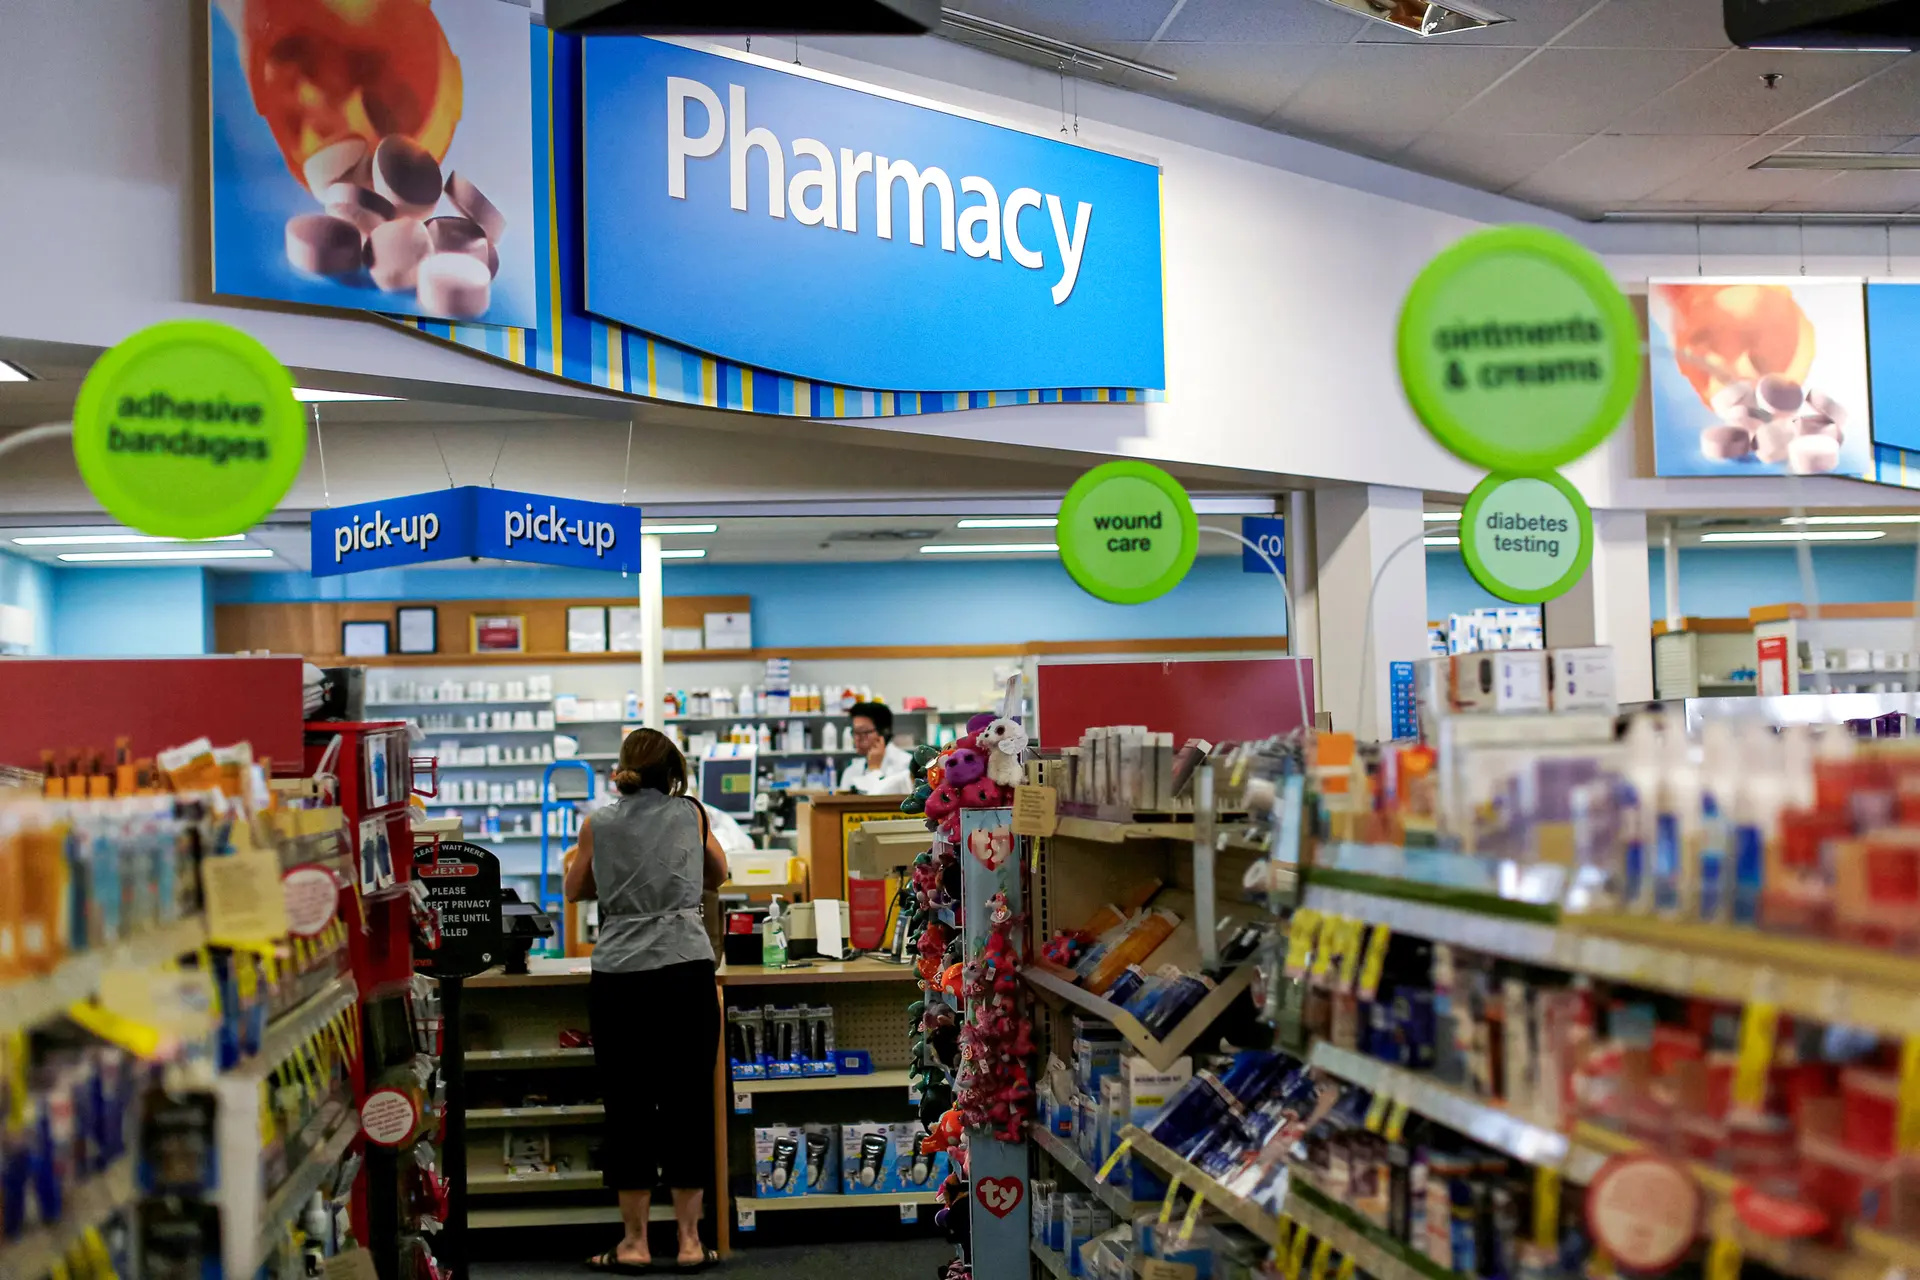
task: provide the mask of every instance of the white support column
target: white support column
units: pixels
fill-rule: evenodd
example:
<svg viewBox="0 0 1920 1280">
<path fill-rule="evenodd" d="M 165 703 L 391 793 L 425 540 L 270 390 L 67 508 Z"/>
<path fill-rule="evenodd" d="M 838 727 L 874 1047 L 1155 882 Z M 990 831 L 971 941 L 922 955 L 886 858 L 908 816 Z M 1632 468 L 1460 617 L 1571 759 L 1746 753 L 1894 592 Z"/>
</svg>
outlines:
<svg viewBox="0 0 1920 1280">
<path fill-rule="evenodd" d="M 1680 574 L 1679 551 L 1674 535 L 1673 521 L 1669 518 L 1665 523 L 1663 540 L 1664 600 L 1665 617 L 1669 631 L 1678 631 L 1682 624 L 1682 613 L 1680 599 Z"/>
<path fill-rule="evenodd" d="M 1313 523 L 1314 495 L 1306 490 L 1285 495 L 1286 543 L 1286 573 L 1295 616 L 1288 619 L 1288 651 L 1291 656 L 1312 659 L 1314 663 L 1314 677 L 1311 693 L 1316 711 L 1327 711 L 1320 659 L 1320 613 L 1318 597 L 1318 565 Z"/>
<path fill-rule="evenodd" d="M 1654 697 L 1651 599 L 1646 515 L 1637 511 L 1594 511 L 1595 545 L 1590 569 L 1567 595 L 1549 603 L 1543 611 L 1549 647 L 1610 646 L 1614 649 L 1618 698 L 1623 703 L 1647 701 Z"/>
<path fill-rule="evenodd" d="M 643 721 L 646 726 L 665 731 L 662 695 L 664 680 L 664 592 L 660 536 L 643 534 L 640 572 L 637 576 L 642 627 L 641 682 Z"/>
<path fill-rule="evenodd" d="M 1389 663 L 1427 656 L 1427 601 L 1422 491 L 1378 486 L 1345 486 L 1318 490 L 1313 496 L 1320 689 L 1335 730 L 1356 733 L 1362 742 L 1383 739 L 1391 730 Z M 1371 644 L 1368 639 L 1371 598 Z"/>
</svg>

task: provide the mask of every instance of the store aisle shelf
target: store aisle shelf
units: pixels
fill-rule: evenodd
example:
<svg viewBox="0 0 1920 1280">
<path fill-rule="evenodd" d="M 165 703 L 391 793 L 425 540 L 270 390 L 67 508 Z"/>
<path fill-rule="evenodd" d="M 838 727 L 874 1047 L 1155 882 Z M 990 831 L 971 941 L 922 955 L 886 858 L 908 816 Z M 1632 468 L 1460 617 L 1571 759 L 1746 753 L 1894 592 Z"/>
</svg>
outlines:
<svg viewBox="0 0 1920 1280">
<path fill-rule="evenodd" d="M 778 1093 L 891 1088 L 904 1090 L 910 1087 L 911 1077 L 906 1069 L 876 1070 L 871 1073 L 782 1079 L 732 1080 L 729 1087 L 736 1093 Z"/>
<path fill-rule="evenodd" d="M 111 968 L 151 969 L 201 948 L 207 941 L 203 920 L 196 918 L 150 930 L 124 943 L 98 948 L 67 958 L 50 974 L 0 985 L 0 1037 L 17 1030 L 28 1029 L 57 1016 L 76 1003 L 90 999 L 99 987 L 101 976 Z"/>
<path fill-rule="evenodd" d="M 253 1082 L 265 1079 L 298 1050 L 322 1031 L 331 1020 L 354 1007 L 358 1000 L 357 987 L 352 977 L 343 975 L 330 981 L 313 995 L 269 1024 L 257 1054 L 228 1073 L 221 1079 Z"/>
<path fill-rule="evenodd" d="M 1920 1003 L 1911 994 L 1920 988 L 1920 959 L 1870 949 L 1723 926 L 1701 925 L 1611 913 L 1568 915 L 1555 924 L 1499 916 L 1436 902 L 1326 886 L 1312 875 L 1303 904 L 1319 912 L 1387 925 L 1399 932 L 1530 963 L 1693 997 L 1741 1005 L 1757 997 L 1773 1002 L 1781 1012 L 1817 1021 L 1843 1023 L 1893 1035 L 1920 1032 Z"/>
<path fill-rule="evenodd" d="M 605 1118 L 604 1106 L 597 1104 L 514 1107 L 470 1109 L 466 1114 L 468 1128 L 528 1127 L 595 1124 Z"/>
<path fill-rule="evenodd" d="M 495 706 L 530 707 L 535 706 L 543 707 L 552 705 L 553 697 L 532 699 L 436 699 L 365 702 L 364 709 L 368 711 L 402 708 L 429 708 Z"/>
<path fill-rule="evenodd" d="M 1358 1270 L 1378 1280 L 1459 1280 L 1459 1276 L 1376 1228 L 1345 1205 L 1335 1201 L 1295 1177 L 1290 1180 L 1285 1210 L 1299 1229 L 1305 1229 L 1313 1238 L 1326 1240 L 1335 1250 L 1354 1259 Z"/>
<path fill-rule="evenodd" d="M 1229 1192 L 1217 1181 L 1136 1126 L 1127 1126 L 1122 1132 L 1123 1139 L 1131 1142 L 1133 1153 L 1165 1174 L 1179 1177 L 1182 1186 L 1203 1199 L 1208 1206 L 1224 1214 L 1266 1243 L 1275 1240 L 1278 1218 L 1262 1207 Z"/>
<path fill-rule="evenodd" d="M 468 1217 L 468 1225 L 471 1229 L 516 1228 L 521 1227 L 614 1224 L 622 1221 L 620 1207 L 613 1205 L 523 1207 L 471 1210 Z M 655 1222 L 673 1221 L 674 1214 L 670 1205 L 655 1204 L 650 1209 L 649 1220 Z"/>
<path fill-rule="evenodd" d="M 1072 1280 L 1069 1262 L 1065 1254 L 1047 1247 L 1037 1241 L 1032 1241 L 1030 1247 L 1032 1256 L 1039 1261 L 1044 1269 L 1058 1280 Z"/>
<path fill-rule="evenodd" d="M 723 963 L 717 967 L 717 979 L 724 985 L 778 985 L 878 981 L 908 981 L 918 978 L 914 966 L 907 964 L 897 964 L 868 957 L 845 961 L 813 961 L 786 968 L 768 968 L 758 965 L 735 965 Z"/>
<path fill-rule="evenodd" d="M 468 1070 L 501 1070 L 591 1066 L 594 1060 L 592 1048 L 555 1048 L 508 1049 L 468 1051 L 464 1058 Z"/>
<path fill-rule="evenodd" d="M 284 1239 L 288 1224 L 298 1219 L 315 1193 L 321 1189 L 332 1170 L 337 1167 L 360 1131 L 359 1113 L 349 1106 L 332 1132 L 287 1176 L 262 1207 L 252 1243 L 251 1259 L 234 1259 L 230 1252 L 228 1274 L 250 1276 L 256 1273 L 279 1242 Z"/>
<path fill-rule="evenodd" d="M 1021 976 L 1042 995 L 1085 1010 L 1111 1023 L 1136 1050 L 1157 1069 L 1165 1070 L 1248 988 L 1254 975 L 1254 966 L 1248 963 L 1233 971 L 1193 1008 L 1166 1039 L 1155 1037 L 1144 1025 L 1117 1005 L 1076 985 L 1069 970 L 1036 960 L 1021 971 Z"/>
<path fill-rule="evenodd" d="M 1104 843 L 1120 843 L 1130 840 L 1162 839 L 1192 841 L 1196 825 L 1191 821 L 1144 821 L 1120 822 L 1073 816 L 1061 816 L 1057 821 L 1055 836 Z"/>
<path fill-rule="evenodd" d="M 581 1170 L 536 1173 L 515 1175 L 506 1173 L 470 1175 L 468 1181 L 469 1194 L 477 1196 L 528 1193 L 546 1193 L 600 1189 L 604 1186 L 601 1172 L 597 1170 Z"/>
<path fill-rule="evenodd" d="M 101 1174 L 69 1191 L 64 1216 L 60 1222 L 31 1229 L 11 1241 L 0 1242 L 0 1276 L 24 1278 L 46 1276 L 87 1228 L 100 1226 L 118 1211 L 132 1206 L 135 1196 L 135 1161 L 130 1155 L 116 1162 Z"/>
<path fill-rule="evenodd" d="M 734 1202 L 737 1211 L 762 1212 L 876 1207 L 933 1204 L 938 1202 L 937 1189 L 930 1188 L 922 1191 L 895 1193 L 854 1194 L 812 1194 L 787 1197 L 735 1197 Z"/>
<path fill-rule="evenodd" d="M 1096 1195 L 1124 1221 L 1131 1221 L 1135 1214 L 1149 1206 L 1144 1202 L 1131 1201 L 1119 1187 L 1095 1181 L 1097 1170 L 1087 1162 L 1070 1142 L 1036 1125 L 1028 1131 L 1035 1144 L 1047 1152 L 1063 1170 Z"/>
</svg>

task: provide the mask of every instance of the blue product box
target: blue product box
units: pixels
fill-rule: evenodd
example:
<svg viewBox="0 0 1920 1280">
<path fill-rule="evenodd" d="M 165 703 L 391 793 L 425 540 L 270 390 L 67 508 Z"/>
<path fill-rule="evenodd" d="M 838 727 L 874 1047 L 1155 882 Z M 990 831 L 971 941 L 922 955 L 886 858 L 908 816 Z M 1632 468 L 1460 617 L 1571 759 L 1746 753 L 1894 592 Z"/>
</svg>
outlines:
<svg viewBox="0 0 1920 1280">
<path fill-rule="evenodd" d="M 806 1132 L 798 1126 L 770 1126 L 754 1128 L 755 1178 L 756 1196 L 760 1198 L 784 1198 L 808 1194 Z"/>
<path fill-rule="evenodd" d="M 833 1063 L 840 1075 L 860 1075 L 871 1074 L 874 1069 L 870 1051 L 854 1049 L 836 1049 L 833 1056 Z"/>
</svg>

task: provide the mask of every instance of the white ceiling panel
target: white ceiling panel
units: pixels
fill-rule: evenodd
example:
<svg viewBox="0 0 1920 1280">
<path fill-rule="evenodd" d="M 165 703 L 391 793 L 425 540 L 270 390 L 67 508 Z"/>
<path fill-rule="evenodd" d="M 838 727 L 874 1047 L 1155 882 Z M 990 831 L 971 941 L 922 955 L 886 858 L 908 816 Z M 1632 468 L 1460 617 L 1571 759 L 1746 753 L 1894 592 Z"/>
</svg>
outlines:
<svg viewBox="0 0 1920 1280">
<path fill-rule="evenodd" d="M 1594 9 L 1590 15 L 1556 39 L 1556 45 L 1573 48 L 1608 48 L 1654 50 L 1688 49 L 1695 50 L 1724 50 L 1732 47 L 1726 37 L 1720 0 L 1608 0 Z"/>
<path fill-rule="evenodd" d="M 1715 59 L 1711 52 L 1681 49 L 1632 50 L 1562 49 L 1555 47 L 1543 51 L 1446 122 L 1448 128 L 1514 132 L 1513 122 L 1525 120 L 1528 132 L 1592 134 L 1603 130 L 1644 103 L 1668 90 Z"/>
<path fill-rule="evenodd" d="M 1856 135 L 1810 135 L 1794 137 L 1778 150 L 1820 152 L 1868 152 L 1879 153 L 1912 150 L 1920 143 L 1920 137 L 1905 137 L 1897 135 L 1860 136 Z M 1920 117 L 1916 117 L 1916 123 L 1920 125 Z"/>
<path fill-rule="evenodd" d="M 1446 131 L 1426 134 L 1403 153 L 1401 161 L 1433 174 L 1497 192 L 1509 187 L 1585 141 L 1585 134 L 1487 134 L 1465 131 Z"/>
<path fill-rule="evenodd" d="M 1682 138 L 1604 135 L 1592 138 L 1534 173 L 1510 190 L 1513 194 L 1583 211 L 1590 216 L 1629 205 L 1739 146 L 1743 139 L 1711 136 Z"/>
<path fill-rule="evenodd" d="M 1815 212 L 1834 207 L 1877 213 L 1901 213 L 1920 207 L 1920 171 L 1840 172 L 1802 198 L 1780 202 L 1775 208 L 1781 212 Z"/>
<path fill-rule="evenodd" d="M 1793 122 L 1796 133 L 1815 134 L 1885 134 L 1913 128 L 1920 117 L 1920 56 L 1908 55 L 1897 63 L 1828 104 Z"/>
<path fill-rule="evenodd" d="M 1349 128 L 1375 129 L 1403 123 L 1416 129 L 1423 123 L 1433 124 L 1460 107 L 1527 56 L 1524 50 L 1440 45 L 1354 44 L 1342 47 L 1321 72 L 1281 107 L 1268 125 L 1292 133 L 1298 127 L 1326 134 Z"/>
<path fill-rule="evenodd" d="M 1373 24 L 1333 5 L 1314 0 L 1283 0 L 1277 3 L 1251 4 L 1230 0 L 1187 0 L 1160 39 L 1165 43 L 1226 42 L 1313 44 L 1341 44 L 1351 41 Z"/>
<path fill-rule="evenodd" d="M 1176 0 L 958 0 L 949 7 L 977 16 L 1039 32 L 1081 44 L 1149 41 L 1155 36 Z"/>
<path fill-rule="evenodd" d="M 1854 53 L 1790 53 L 1736 49 L 1724 55 L 1613 124 L 1614 132 L 1644 134 L 1764 134 L 1815 108 L 1867 77 L 1898 62 L 1903 55 Z M 1769 89 L 1765 77 L 1771 73 L 1781 78 Z"/>
<path fill-rule="evenodd" d="M 1262 123 L 1341 54 L 1343 46 L 1324 44 L 1288 45 L 1241 43 L 1211 44 L 1174 44 L 1162 43 L 1120 49 L 1123 55 L 1171 70 L 1181 77 L 1164 91 L 1178 100 L 1208 107 L 1235 118 Z"/>
</svg>

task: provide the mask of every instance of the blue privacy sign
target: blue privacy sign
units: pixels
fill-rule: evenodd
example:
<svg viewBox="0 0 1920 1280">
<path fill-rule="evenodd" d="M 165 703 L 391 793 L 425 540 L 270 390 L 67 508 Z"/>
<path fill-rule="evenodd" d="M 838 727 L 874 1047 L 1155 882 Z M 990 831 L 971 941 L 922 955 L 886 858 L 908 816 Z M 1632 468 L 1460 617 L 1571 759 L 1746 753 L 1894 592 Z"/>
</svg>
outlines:
<svg viewBox="0 0 1920 1280">
<path fill-rule="evenodd" d="M 641 510 L 635 507 L 468 486 L 316 511 L 311 523 L 311 575 L 318 577 L 467 557 L 479 557 L 630 572 L 641 568 Z"/>
<path fill-rule="evenodd" d="M 929 391 L 1091 387 L 1160 388 L 1165 386 L 1159 170 L 1155 166 L 751 61 L 636 37 L 607 36 L 582 40 L 587 308 L 603 317 L 738 362 L 803 378 L 860 387 Z"/>
<path fill-rule="evenodd" d="M 1252 543 L 1271 560 L 1281 573 L 1285 573 L 1285 558 L 1284 519 L 1277 517 L 1244 517 L 1241 523 L 1241 535 Z M 1243 547 L 1243 572 L 1267 574 L 1272 572 L 1267 563 L 1253 548 Z"/>
</svg>

